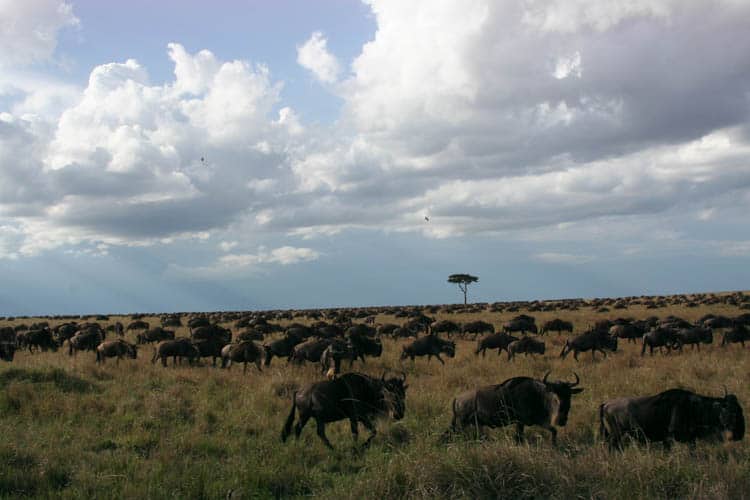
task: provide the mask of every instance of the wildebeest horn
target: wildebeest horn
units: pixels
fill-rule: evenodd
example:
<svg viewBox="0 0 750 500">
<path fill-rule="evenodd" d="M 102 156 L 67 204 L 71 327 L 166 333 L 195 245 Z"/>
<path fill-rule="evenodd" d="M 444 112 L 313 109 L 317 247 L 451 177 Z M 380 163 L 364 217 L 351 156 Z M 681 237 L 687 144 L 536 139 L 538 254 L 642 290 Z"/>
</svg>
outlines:
<svg viewBox="0 0 750 500">
<path fill-rule="evenodd" d="M 571 387 L 574 387 L 578 385 L 580 381 L 580 379 L 577 373 L 575 372 L 573 372 L 576 378 L 576 380 L 572 385 L 571 383 Z"/>
<path fill-rule="evenodd" d="M 547 379 L 549 375 L 551 372 L 552 371 L 548 371 L 548 373 L 547 371 L 543 378 L 543 383 L 547 384 Z"/>
</svg>

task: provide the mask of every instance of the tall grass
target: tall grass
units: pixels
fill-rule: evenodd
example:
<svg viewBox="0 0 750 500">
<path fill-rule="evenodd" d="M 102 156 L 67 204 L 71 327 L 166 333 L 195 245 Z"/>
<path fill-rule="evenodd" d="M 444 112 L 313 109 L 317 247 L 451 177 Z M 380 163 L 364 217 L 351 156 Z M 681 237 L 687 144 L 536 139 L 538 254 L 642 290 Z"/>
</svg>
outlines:
<svg viewBox="0 0 750 500">
<path fill-rule="evenodd" d="M 658 446 L 633 446 L 612 454 L 598 441 L 597 407 L 602 401 L 616 396 L 651 394 L 676 385 L 712 395 L 722 394 L 724 384 L 747 406 L 750 401 L 748 383 L 750 348 L 714 346 L 677 355 L 640 356 L 640 346 L 621 342 L 619 351 L 605 359 L 582 354 L 579 362 L 557 358 L 566 336 L 548 335 L 545 357 L 519 357 L 511 363 L 493 353 L 475 357 L 473 341 L 457 340 L 457 358 L 447 360 L 445 366 L 424 360 L 400 362 L 401 341 L 385 340 L 383 357 L 353 368 L 379 375 L 387 368 L 406 370 L 408 378 L 407 411 L 402 422 L 379 422 L 379 433 L 369 450 L 354 448 L 347 422 L 329 425 L 327 431 L 336 451 L 327 451 L 309 423 L 298 442 L 280 443 L 279 433 L 296 387 L 321 377 L 317 366 L 294 367 L 276 359 L 265 372 L 217 369 L 207 365 L 167 367 L 150 364 L 151 348 L 141 348 L 138 359 L 97 366 L 92 352 L 70 357 L 65 353 L 18 354 L 14 363 L 0 365 L 0 497 L 109 498 L 265 498 L 314 495 L 330 498 L 391 498 L 396 497 L 511 498 L 742 498 L 750 496 L 750 450 L 746 442 L 673 447 L 669 452 Z M 584 392 L 574 398 L 568 426 L 560 430 L 558 446 L 551 446 L 548 432 L 530 427 L 526 443 L 515 445 L 511 428 L 491 431 L 479 441 L 473 434 L 444 442 L 439 438 L 450 422 L 450 399 L 462 390 L 522 375 L 540 377 L 549 369 L 552 377 L 572 379 L 572 371 L 579 373 Z M 599 318 L 677 314 L 692 320 L 709 311 L 736 314 L 739 310 L 718 305 L 710 308 L 645 310 L 636 308 L 605 314 L 588 311 L 533 313 L 539 323 L 555 315 L 574 322 L 578 331 Z M 514 314 L 438 315 L 456 320 L 484 319 L 499 325 Z M 379 315 L 379 322 L 395 320 Z"/>
</svg>

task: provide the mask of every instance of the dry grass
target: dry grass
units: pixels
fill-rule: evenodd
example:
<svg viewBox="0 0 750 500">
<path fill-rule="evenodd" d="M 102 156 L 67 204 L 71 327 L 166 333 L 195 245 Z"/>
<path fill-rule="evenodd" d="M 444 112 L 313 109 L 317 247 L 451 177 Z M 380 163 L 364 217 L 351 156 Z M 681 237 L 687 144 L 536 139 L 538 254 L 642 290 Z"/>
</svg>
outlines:
<svg viewBox="0 0 750 500">
<path fill-rule="evenodd" d="M 378 375 L 386 368 L 405 369 L 409 379 L 406 417 L 400 423 L 382 422 L 372 447 L 364 452 L 353 450 L 348 423 L 331 424 L 327 432 L 337 451 L 327 452 L 310 424 L 299 441 L 281 445 L 278 434 L 289 408 L 289 396 L 300 384 L 321 378 L 316 366 L 294 367 L 276 359 L 265 372 L 215 369 L 210 366 L 165 368 L 150 363 L 151 347 L 141 349 L 138 359 L 96 366 L 92 352 L 70 358 L 66 353 L 18 354 L 14 362 L 0 367 L 0 497 L 188 498 L 310 496 L 358 498 L 426 497 L 611 498 L 743 498 L 750 495 L 750 450 L 746 442 L 719 445 L 675 446 L 669 454 L 660 447 L 630 447 L 622 453 L 609 453 L 597 438 L 597 405 L 614 396 L 649 394 L 679 385 L 706 394 L 720 394 L 724 384 L 747 406 L 749 400 L 750 348 L 710 346 L 699 353 L 687 350 L 681 355 L 640 357 L 640 346 L 621 342 L 619 352 L 605 360 L 582 353 L 579 362 L 557 358 L 565 337 L 546 336 L 548 349 L 545 357 L 518 357 L 513 363 L 493 353 L 475 358 L 473 341 L 457 340 L 457 356 L 442 366 L 436 361 L 399 362 L 402 341 L 385 341 L 383 357 L 354 367 Z M 540 377 L 549 369 L 556 378 L 572 378 L 573 369 L 579 374 L 585 391 L 574 399 L 568 426 L 559 432 L 559 446 L 551 447 L 547 432 L 529 429 L 527 444 L 515 445 L 509 429 L 492 431 L 487 440 L 458 439 L 442 445 L 439 438 L 449 423 L 451 397 L 465 389 L 521 375 Z M 737 315 L 738 308 L 720 305 L 687 309 L 674 307 L 652 310 L 638 307 L 602 314 L 589 310 L 533 313 L 539 323 L 556 316 L 574 322 L 577 332 L 601 318 L 679 315 L 692 321 L 708 312 Z M 469 320 L 482 319 L 498 325 L 518 313 L 439 315 L 439 319 Z M 401 322 L 380 315 L 378 322 Z"/>
</svg>

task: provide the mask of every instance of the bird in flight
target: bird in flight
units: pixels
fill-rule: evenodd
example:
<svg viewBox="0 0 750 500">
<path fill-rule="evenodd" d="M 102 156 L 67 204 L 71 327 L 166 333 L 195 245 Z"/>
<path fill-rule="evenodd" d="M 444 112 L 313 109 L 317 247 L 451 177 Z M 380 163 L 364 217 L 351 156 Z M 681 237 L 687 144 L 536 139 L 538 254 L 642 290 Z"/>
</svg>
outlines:
<svg viewBox="0 0 750 500">
<path fill-rule="evenodd" d="M 425 215 L 424 217 L 425 221 L 429 222 L 430 220 L 429 216 Z"/>
</svg>

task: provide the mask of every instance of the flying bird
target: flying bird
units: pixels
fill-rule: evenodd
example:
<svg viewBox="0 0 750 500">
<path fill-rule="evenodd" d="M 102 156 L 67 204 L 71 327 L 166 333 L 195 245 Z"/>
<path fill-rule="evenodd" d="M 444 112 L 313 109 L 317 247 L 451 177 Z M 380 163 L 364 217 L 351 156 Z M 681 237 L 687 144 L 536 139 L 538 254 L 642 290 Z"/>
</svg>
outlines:
<svg viewBox="0 0 750 500">
<path fill-rule="evenodd" d="M 424 217 L 425 221 L 429 222 L 430 220 L 430 219 L 426 214 Z"/>
</svg>

